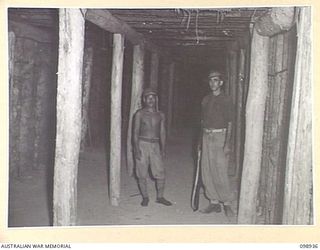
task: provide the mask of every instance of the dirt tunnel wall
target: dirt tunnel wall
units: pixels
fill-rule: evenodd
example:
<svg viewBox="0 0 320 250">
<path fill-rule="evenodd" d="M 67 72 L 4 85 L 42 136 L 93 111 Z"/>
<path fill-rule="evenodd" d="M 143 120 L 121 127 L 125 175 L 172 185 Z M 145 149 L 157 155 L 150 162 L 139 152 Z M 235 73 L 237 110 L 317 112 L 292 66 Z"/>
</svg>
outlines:
<svg viewBox="0 0 320 250">
<path fill-rule="evenodd" d="M 56 91 L 57 53 L 57 39 L 53 38 L 57 35 L 54 31 L 48 31 L 35 28 L 25 24 L 13 23 L 12 25 L 9 21 L 9 32 L 14 39 L 10 39 L 9 46 L 13 52 L 10 59 L 12 62 L 12 71 L 10 75 L 9 92 L 10 131 L 9 132 L 10 138 L 9 142 L 10 152 L 9 160 L 10 168 L 10 175 L 18 177 L 24 177 L 28 176 L 29 172 L 34 169 L 42 169 L 53 167 L 54 148 L 55 126 Z M 43 37 L 51 37 L 53 42 L 43 41 Z M 32 30 L 32 34 L 37 36 L 28 35 L 28 29 Z M 24 32 L 20 31 L 24 28 Z"/>
</svg>

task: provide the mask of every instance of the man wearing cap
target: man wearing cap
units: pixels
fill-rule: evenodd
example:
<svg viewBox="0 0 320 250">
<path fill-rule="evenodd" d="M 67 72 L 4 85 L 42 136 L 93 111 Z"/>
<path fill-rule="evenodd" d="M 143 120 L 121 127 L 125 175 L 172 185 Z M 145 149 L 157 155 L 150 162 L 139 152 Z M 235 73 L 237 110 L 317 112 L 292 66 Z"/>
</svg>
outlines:
<svg viewBox="0 0 320 250">
<path fill-rule="evenodd" d="M 149 165 L 151 169 L 152 174 L 156 181 L 157 198 L 155 202 L 168 206 L 172 205 L 172 203 L 164 198 L 165 174 L 163 160 L 165 153 L 166 138 L 165 123 L 165 117 L 163 113 L 158 110 L 158 99 L 157 92 L 150 88 L 148 88 L 143 91 L 142 98 L 144 106 L 143 108 L 137 111 L 134 117 L 133 132 L 133 147 L 136 166 L 136 175 L 138 180 L 138 184 L 142 197 L 141 206 L 148 206 L 149 200 L 147 189 L 147 177 Z"/>
<path fill-rule="evenodd" d="M 216 71 L 210 71 L 208 76 L 209 86 L 211 90 L 211 93 L 204 97 L 201 104 L 202 143 L 201 170 L 202 175 L 201 175 L 206 197 L 210 200 L 209 206 L 203 210 L 199 211 L 203 213 L 221 212 L 221 205 L 222 205 L 226 215 L 229 216 L 234 216 L 233 212 L 231 208 L 231 203 L 233 199 L 233 194 L 230 187 L 228 175 L 228 154 L 230 154 L 231 130 L 233 115 L 233 106 L 231 98 L 223 93 L 222 87 L 223 83 L 221 72 Z"/>
</svg>

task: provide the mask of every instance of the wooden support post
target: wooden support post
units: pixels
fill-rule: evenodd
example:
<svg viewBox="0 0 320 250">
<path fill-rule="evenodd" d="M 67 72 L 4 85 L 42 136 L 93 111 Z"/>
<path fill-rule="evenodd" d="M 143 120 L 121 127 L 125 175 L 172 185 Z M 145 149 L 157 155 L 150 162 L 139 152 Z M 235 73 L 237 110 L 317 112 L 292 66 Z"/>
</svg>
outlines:
<svg viewBox="0 0 320 250">
<path fill-rule="evenodd" d="M 238 83 L 237 80 L 238 80 L 237 75 L 237 52 L 234 48 L 230 48 L 228 55 L 229 61 L 229 94 L 231 97 L 234 107 L 236 103 L 236 95 Z M 232 155 L 232 157 L 230 157 L 230 162 L 228 170 L 228 174 L 233 177 L 236 173 L 235 155 Z M 231 148 L 232 146 L 232 152 L 236 152 L 235 148 L 236 132 L 236 123 L 233 123 L 232 130 L 231 139 L 233 142 Z M 236 112 L 234 115 L 234 120 L 236 120 Z"/>
<path fill-rule="evenodd" d="M 124 36 L 120 34 L 113 34 L 113 59 L 112 64 L 111 87 L 111 113 L 110 146 L 111 144 L 110 153 L 110 197 L 111 205 L 115 206 L 119 206 L 120 192 L 120 183 L 121 175 L 120 176 L 121 165 L 121 120 L 122 115 L 121 110 L 122 88 L 123 59 L 124 55 Z"/>
<path fill-rule="evenodd" d="M 157 52 L 152 52 L 151 57 L 151 64 L 150 81 L 150 87 L 157 90 L 158 88 L 158 80 L 159 62 L 159 57 Z"/>
<path fill-rule="evenodd" d="M 242 142 L 243 122 L 243 96 L 245 69 L 245 49 L 240 49 L 239 54 L 239 60 L 237 89 L 236 116 L 236 120 L 235 124 L 236 128 L 235 152 L 235 161 L 236 167 L 235 165 L 236 176 L 238 176 L 240 172 L 241 162 L 241 155 L 243 140 Z"/>
<path fill-rule="evenodd" d="M 251 224 L 256 222 L 256 204 L 259 181 L 259 178 L 261 167 L 262 140 L 263 132 L 265 103 L 267 93 L 268 79 L 268 56 L 269 38 L 260 36 L 254 28 L 253 33 L 251 55 L 251 61 L 250 80 L 249 90 L 247 102 L 246 119 L 246 130 L 245 145 L 244 158 L 239 206 L 238 223 L 241 224 Z"/>
<path fill-rule="evenodd" d="M 264 223 L 269 224 L 278 224 L 282 222 L 283 196 L 284 184 L 285 162 L 281 165 L 281 159 L 285 158 L 287 142 L 285 138 L 288 132 L 288 126 L 287 121 L 288 111 L 286 108 L 288 101 L 286 97 L 291 84 L 287 81 L 288 67 L 287 55 L 288 51 L 287 47 L 288 41 L 284 39 L 284 34 L 280 33 L 270 38 L 269 55 L 269 80 L 268 87 L 269 87 L 266 104 L 263 146 L 262 169 L 260 177 L 260 196 L 259 201 L 264 217 Z"/>
<path fill-rule="evenodd" d="M 158 92 L 159 98 L 159 111 L 160 109 L 164 113 L 167 118 L 168 114 L 168 83 L 169 65 L 169 61 L 164 58 L 164 60 L 161 60 L 159 64 L 159 75 L 158 88 L 159 94 Z"/>
<path fill-rule="evenodd" d="M 167 133 L 170 135 L 172 131 L 173 112 L 173 94 L 174 80 L 175 64 L 173 61 L 169 66 L 169 70 L 168 89 L 168 108 L 167 127 Z"/>
<path fill-rule="evenodd" d="M 89 120 L 88 116 L 89 102 L 90 91 L 91 81 L 92 72 L 93 56 L 93 48 L 91 47 L 89 48 L 85 48 L 84 54 L 83 71 L 83 84 L 82 105 L 82 121 L 81 142 L 81 151 L 83 151 L 85 147 L 85 141 L 89 126 Z"/>
<path fill-rule="evenodd" d="M 137 110 L 141 108 L 141 99 L 142 91 L 144 83 L 144 56 L 145 52 L 143 46 L 139 45 L 135 45 L 133 52 L 133 61 L 132 80 L 132 84 L 131 101 L 129 119 L 127 138 L 127 167 L 129 175 L 132 176 L 133 174 L 134 163 L 133 159 L 132 142 L 132 120 L 134 115 Z"/>
<path fill-rule="evenodd" d="M 14 57 L 15 53 L 15 49 L 16 37 L 14 32 L 10 31 L 8 34 L 8 39 L 9 39 L 8 43 L 9 49 L 9 102 L 10 100 L 9 107 L 10 111 L 9 114 L 10 128 L 9 126 L 10 145 L 9 143 L 10 149 L 10 167 L 9 171 L 10 175 L 15 175 L 17 172 L 15 168 L 19 166 L 19 154 L 17 149 L 18 145 L 18 141 L 16 136 L 15 136 L 17 129 L 15 123 L 16 125 L 16 120 L 17 112 L 14 112 L 17 107 L 14 107 L 14 103 L 13 100 L 17 98 L 18 98 L 17 93 L 15 93 L 14 88 L 14 63 L 15 59 Z"/>
<path fill-rule="evenodd" d="M 289 132 L 287 158 L 287 164 L 285 186 L 285 191 L 283 215 L 283 224 L 313 224 L 313 211 L 312 198 L 313 194 L 312 165 L 312 90 L 311 82 L 312 84 L 311 72 L 312 68 L 311 59 L 311 7 L 300 7 L 300 17 L 298 23 L 298 36 L 297 53 L 295 67 L 295 72 Z"/>
<path fill-rule="evenodd" d="M 14 59 L 15 45 L 16 37 L 14 32 L 10 31 L 8 34 L 9 44 L 8 42 L 9 48 L 9 81 L 10 81 L 12 80 L 14 67 Z"/>
<path fill-rule="evenodd" d="M 237 77 L 237 51 L 235 50 L 230 50 L 229 53 L 229 65 L 230 69 L 229 80 L 230 95 L 233 101 L 233 104 L 237 103 L 236 102 L 236 98 L 237 82 L 238 78 Z"/>
<path fill-rule="evenodd" d="M 54 218 L 53 223 L 56 226 L 66 226 L 75 225 L 76 221 L 77 191 L 77 180 L 78 164 L 81 135 L 81 104 L 82 82 L 83 49 L 84 45 L 84 20 L 83 15 L 80 9 L 59 9 L 59 53 L 58 76 L 57 103 L 57 123 L 55 161 L 54 172 L 54 186 L 53 209 Z"/>
<path fill-rule="evenodd" d="M 225 75 L 226 77 L 223 87 L 224 87 L 224 91 L 226 95 L 230 95 L 230 87 L 231 71 L 231 66 L 229 54 L 227 54 L 226 59 L 226 71 Z"/>
</svg>

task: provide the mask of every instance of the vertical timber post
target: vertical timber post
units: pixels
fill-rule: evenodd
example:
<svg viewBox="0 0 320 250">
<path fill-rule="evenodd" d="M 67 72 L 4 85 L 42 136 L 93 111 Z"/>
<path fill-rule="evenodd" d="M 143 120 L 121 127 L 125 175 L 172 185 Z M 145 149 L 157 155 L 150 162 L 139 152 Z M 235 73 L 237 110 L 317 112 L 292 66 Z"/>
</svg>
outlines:
<svg viewBox="0 0 320 250">
<path fill-rule="evenodd" d="M 53 214 L 54 214 L 53 224 L 56 226 L 66 226 L 75 225 L 76 221 L 77 191 L 77 182 L 78 164 L 81 135 L 81 108 L 83 49 L 84 45 L 84 20 L 83 15 L 80 9 L 59 9 L 59 48 L 58 77 L 57 102 L 57 120 L 56 151 L 55 155 L 54 180 Z"/>
<path fill-rule="evenodd" d="M 127 167 L 129 175 L 132 176 L 133 174 L 134 163 L 133 159 L 132 142 L 132 123 L 133 117 L 136 111 L 141 108 L 141 99 L 142 91 L 144 83 L 144 50 L 143 46 L 139 45 L 135 45 L 133 51 L 133 61 L 132 80 L 132 84 L 131 101 L 129 119 L 127 138 Z"/>
<path fill-rule="evenodd" d="M 90 91 L 91 81 L 92 72 L 93 56 L 93 49 L 94 48 L 90 47 L 89 48 L 85 48 L 84 53 L 84 57 L 83 68 L 84 66 L 83 73 L 83 84 L 82 105 L 82 122 L 81 143 L 81 151 L 83 151 L 85 146 L 85 140 L 89 126 L 89 120 L 88 116 L 89 102 Z"/>
<path fill-rule="evenodd" d="M 237 88 L 238 83 L 237 80 L 237 55 L 236 44 L 233 43 L 232 46 L 230 46 L 228 54 L 229 62 L 229 94 L 232 100 L 233 105 L 235 106 L 236 102 Z M 236 158 L 234 154 L 236 152 L 235 148 L 236 138 L 236 129 L 237 123 L 233 122 L 232 126 L 231 139 L 233 142 L 231 148 L 232 146 L 232 152 L 234 152 L 232 156 L 231 158 L 230 156 L 230 163 L 228 169 L 228 174 L 232 176 L 236 175 L 236 162 L 235 160 Z M 236 119 L 236 112 L 233 117 L 235 121 Z"/>
<path fill-rule="evenodd" d="M 263 37 L 257 33 L 256 29 L 253 30 L 251 57 L 251 64 L 252 65 L 250 72 L 250 82 L 247 102 L 246 117 L 246 130 L 244 158 L 239 206 L 238 223 L 241 224 L 254 224 L 256 221 L 256 204 L 255 202 L 257 197 L 259 182 L 261 166 L 262 141 L 264 118 L 264 114 L 268 83 L 268 59 L 269 37 Z"/>
<path fill-rule="evenodd" d="M 235 48 L 231 48 L 229 52 L 229 65 L 230 69 L 229 80 L 229 85 L 230 83 L 229 89 L 230 95 L 233 101 L 233 104 L 237 103 L 236 102 L 237 81 L 237 51 Z"/>
<path fill-rule="evenodd" d="M 245 49 L 240 49 L 239 54 L 239 68 L 238 72 L 237 93 L 237 103 L 236 108 L 237 106 L 236 123 L 236 130 L 235 151 L 235 155 L 236 161 L 235 159 L 236 169 L 236 175 L 237 177 L 240 171 L 241 161 L 241 152 L 243 125 L 242 119 L 243 109 L 243 96 L 245 69 Z"/>
<path fill-rule="evenodd" d="M 123 59 L 124 55 L 124 36 L 121 34 L 113 34 L 113 57 L 112 64 L 111 87 L 111 120 L 110 139 L 111 143 L 110 152 L 110 195 L 111 205 L 115 206 L 119 206 L 120 192 L 120 182 L 121 174 L 120 176 L 121 164 L 121 116 L 122 118 L 121 110 L 122 88 Z"/>
<path fill-rule="evenodd" d="M 285 184 L 283 218 L 283 224 L 313 224 L 313 213 L 312 196 L 313 192 L 312 185 L 313 182 L 312 177 L 312 106 L 311 67 L 311 7 L 301 7 L 298 25 L 298 39 L 294 81 L 292 103 L 288 143 L 286 177 Z"/>
<path fill-rule="evenodd" d="M 167 132 L 170 136 L 172 129 L 173 111 L 173 93 L 174 77 L 175 65 L 173 61 L 169 66 L 169 72 L 168 91 L 168 108 L 167 127 Z"/>
<path fill-rule="evenodd" d="M 14 168 L 19 165 L 17 160 L 18 158 L 18 154 L 17 150 L 14 149 L 17 148 L 17 140 L 15 140 L 14 136 L 14 132 L 15 128 L 14 124 L 16 124 L 15 119 L 16 115 L 13 115 L 16 113 L 14 109 L 13 101 L 15 97 L 14 86 L 13 87 L 14 81 L 14 61 L 16 37 L 14 32 L 10 31 L 8 34 L 8 39 L 9 39 L 8 43 L 9 49 L 9 110 L 10 108 L 9 117 L 10 125 L 9 129 L 10 143 L 9 145 L 10 149 L 9 148 L 10 152 L 9 160 L 10 164 L 9 173 L 13 175 L 17 172 Z"/>
<path fill-rule="evenodd" d="M 159 62 L 159 56 L 157 52 L 152 52 L 151 57 L 151 64 L 150 81 L 150 87 L 151 87 L 156 90 L 157 90 L 158 86 L 158 80 Z"/>
</svg>

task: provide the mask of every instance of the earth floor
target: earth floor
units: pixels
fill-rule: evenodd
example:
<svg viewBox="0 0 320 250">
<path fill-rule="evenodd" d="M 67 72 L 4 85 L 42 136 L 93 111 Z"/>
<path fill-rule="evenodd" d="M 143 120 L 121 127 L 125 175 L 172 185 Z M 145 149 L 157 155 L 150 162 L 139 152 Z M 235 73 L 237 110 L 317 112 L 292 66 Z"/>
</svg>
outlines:
<svg viewBox="0 0 320 250">
<path fill-rule="evenodd" d="M 224 212 L 205 214 L 192 210 L 190 204 L 194 170 L 194 163 L 192 151 L 192 139 L 188 131 L 180 132 L 169 138 L 167 150 L 166 167 L 166 182 L 165 197 L 174 204 L 168 207 L 155 202 L 156 194 L 154 181 L 149 177 L 148 182 L 148 189 L 150 200 L 148 207 L 140 206 L 141 198 L 136 181 L 133 177 L 129 176 L 125 166 L 121 171 L 121 185 L 119 206 L 111 206 L 109 201 L 106 150 L 101 148 L 88 148 L 80 156 L 78 175 L 78 191 L 77 222 L 78 226 L 157 225 L 211 225 L 236 224 L 236 217 L 226 217 Z M 8 222 L 9 227 L 38 227 L 52 225 L 52 214 L 51 210 L 52 204 L 52 174 L 41 171 L 33 171 L 28 178 L 10 180 Z M 208 205 L 208 201 L 205 197 L 201 188 L 199 208 L 202 209 Z M 237 197 L 237 183 L 235 178 L 230 177 L 235 197 Z M 238 210 L 236 200 L 232 205 L 234 211 Z"/>
</svg>

